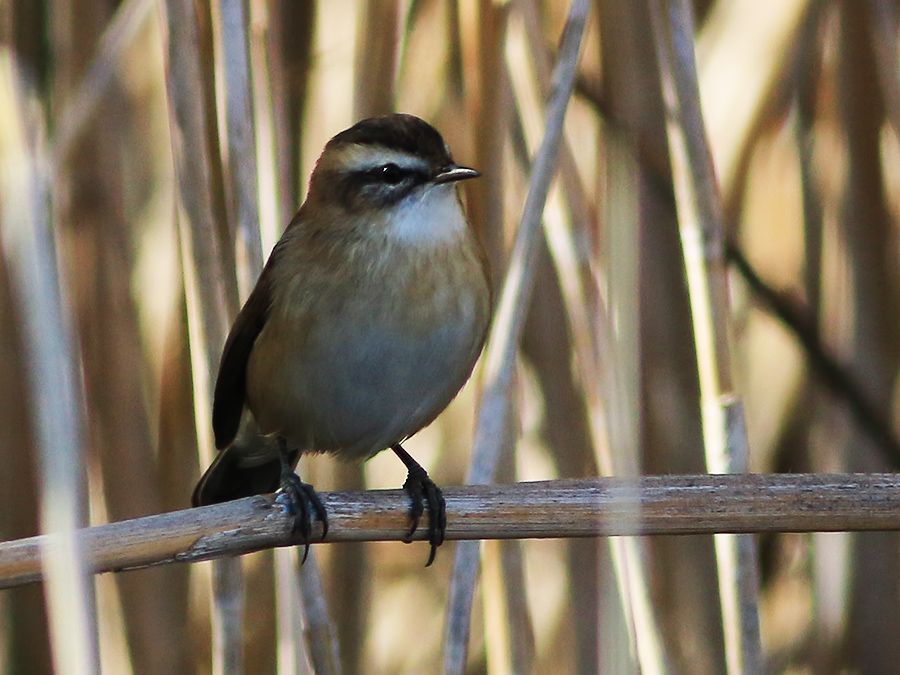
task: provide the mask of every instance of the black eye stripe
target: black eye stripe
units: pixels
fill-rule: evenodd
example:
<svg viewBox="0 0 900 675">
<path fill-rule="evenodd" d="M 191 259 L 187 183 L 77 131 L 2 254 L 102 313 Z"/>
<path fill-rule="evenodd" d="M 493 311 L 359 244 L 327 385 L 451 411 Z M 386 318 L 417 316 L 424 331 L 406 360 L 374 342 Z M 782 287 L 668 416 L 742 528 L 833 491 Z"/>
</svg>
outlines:
<svg viewBox="0 0 900 675">
<path fill-rule="evenodd" d="M 392 205 L 403 199 L 419 186 L 427 183 L 431 177 L 426 167 L 405 167 L 392 162 L 385 162 L 384 164 L 362 168 L 352 169 L 336 174 L 335 189 L 341 202 L 350 207 L 380 207 Z"/>
</svg>

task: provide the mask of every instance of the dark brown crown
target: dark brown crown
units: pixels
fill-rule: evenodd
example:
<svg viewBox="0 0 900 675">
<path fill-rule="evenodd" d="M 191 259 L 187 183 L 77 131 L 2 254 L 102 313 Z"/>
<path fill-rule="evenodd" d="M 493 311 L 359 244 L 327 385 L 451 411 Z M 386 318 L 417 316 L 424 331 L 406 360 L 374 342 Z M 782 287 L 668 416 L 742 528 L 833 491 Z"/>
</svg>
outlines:
<svg viewBox="0 0 900 675">
<path fill-rule="evenodd" d="M 388 149 L 402 151 L 419 157 L 432 166 L 443 167 L 452 163 L 449 151 L 440 133 L 432 126 L 418 117 L 407 114 L 393 114 L 365 119 L 338 134 L 329 141 L 328 146 L 346 143 L 365 145 L 379 145 Z"/>
</svg>

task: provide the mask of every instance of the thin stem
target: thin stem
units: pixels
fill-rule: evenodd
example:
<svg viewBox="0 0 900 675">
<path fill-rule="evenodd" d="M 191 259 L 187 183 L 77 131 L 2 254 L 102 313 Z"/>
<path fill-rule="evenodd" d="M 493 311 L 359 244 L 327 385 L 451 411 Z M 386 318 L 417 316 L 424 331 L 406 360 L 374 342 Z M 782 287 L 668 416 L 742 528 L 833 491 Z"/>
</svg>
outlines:
<svg viewBox="0 0 900 675">
<path fill-rule="evenodd" d="M 704 445 L 707 470 L 719 473 L 743 472 L 749 469 L 749 451 L 742 403 L 735 389 L 732 367 L 729 295 L 724 252 L 725 238 L 721 200 L 701 109 L 694 50 L 694 27 L 690 4 L 684 0 L 656 0 L 651 13 L 667 119 L 667 128 L 678 215 L 688 286 L 698 365 Z M 730 673 L 761 673 L 763 668 L 759 630 L 758 577 L 755 544 L 753 539 L 717 536 L 715 541 L 728 669 Z"/>
</svg>

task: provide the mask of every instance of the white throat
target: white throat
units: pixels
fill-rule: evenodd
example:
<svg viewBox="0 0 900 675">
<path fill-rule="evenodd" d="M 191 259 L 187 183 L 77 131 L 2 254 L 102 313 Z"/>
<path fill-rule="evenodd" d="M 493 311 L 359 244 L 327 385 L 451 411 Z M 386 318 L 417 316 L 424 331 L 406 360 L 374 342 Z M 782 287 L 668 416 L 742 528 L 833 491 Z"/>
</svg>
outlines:
<svg viewBox="0 0 900 675">
<path fill-rule="evenodd" d="M 437 185 L 427 185 L 424 190 L 416 191 L 402 200 L 393 208 L 386 230 L 389 238 L 400 243 L 427 249 L 457 238 L 467 227 L 466 218 L 458 198 L 455 183 Z"/>
</svg>

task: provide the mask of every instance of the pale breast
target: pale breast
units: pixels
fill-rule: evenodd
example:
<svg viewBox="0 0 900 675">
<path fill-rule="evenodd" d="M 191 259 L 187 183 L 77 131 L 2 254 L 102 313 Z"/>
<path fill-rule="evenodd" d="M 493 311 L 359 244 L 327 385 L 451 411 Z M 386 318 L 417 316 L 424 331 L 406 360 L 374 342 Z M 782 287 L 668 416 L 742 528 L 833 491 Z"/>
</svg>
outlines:
<svg viewBox="0 0 900 675">
<path fill-rule="evenodd" d="M 453 398 L 468 378 L 481 349 L 489 315 L 489 294 L 476 240 L 465 230 L 451 243 L 428 252 L 392 243 L 380 253 L 380 264 L 358 266 L 353 272 L 333 275 L 333 283 L 317 283 L 314 291 L 304 292 L 301 279 L 290 302 L 276 303 L 258 339 L 248 363 L 248 404 L 264 433 L 278 433 L 305 450 L 337 452 L 355 457 L 367 457 L 409 436 L 434 419 Z"/>
</svg>

